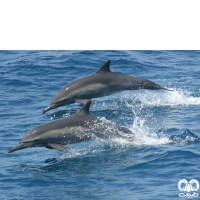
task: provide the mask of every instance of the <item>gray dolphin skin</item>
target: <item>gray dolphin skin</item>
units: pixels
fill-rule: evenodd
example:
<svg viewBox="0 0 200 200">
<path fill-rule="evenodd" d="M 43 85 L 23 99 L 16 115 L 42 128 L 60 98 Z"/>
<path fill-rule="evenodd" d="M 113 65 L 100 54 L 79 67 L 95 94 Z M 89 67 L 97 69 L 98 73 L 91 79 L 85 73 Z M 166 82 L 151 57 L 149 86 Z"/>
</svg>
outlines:
<svg viewBox="0 0 200 200">
<path fill-rule="evenodd" d="M 157 90 L 161 89 L 168 90 L 170 89 L 160 87 L 159 85 L 153 82 L 146 79 L 137 78 L 114 73 L 110 71 L 110 60 L 108 60 L 96 73 L 82 78 L 70 83 L 61 89 L 54 97 L 51 103 L 47 108 L 42 111 L 42 114 L 52 109 L 77 102 L 78 103 L 86 103 L 90 99 L 106 96 L 126 90 L 135 90 L 144 89 Z"/>
<path fill-rule="evenodd" d="M 9 150 L 8 153 L 11 153 L 18 150 L 26 148 L 35 147 L 45 147 L 50 149 L 54 149 L 62 151 L 66 151 L 71 150 L 63 145 L 81 142 L 90 140 L 97 137 L 104 138 L 109 138 L 115 136 L 125 138 L 119 134 L 119 131 L 128 134 L 134 134 L 130 130 L 117 124 L 107 121 L 101 119 L 94 116 L 90 114 L 89 109 L 92 101 L 88 101 L 77 113 L 69 117 L 53 121 L 39 126 L 33 129 L 26 134 L 24 136 L 19 143 L 19 144 Z"/>
</svg>

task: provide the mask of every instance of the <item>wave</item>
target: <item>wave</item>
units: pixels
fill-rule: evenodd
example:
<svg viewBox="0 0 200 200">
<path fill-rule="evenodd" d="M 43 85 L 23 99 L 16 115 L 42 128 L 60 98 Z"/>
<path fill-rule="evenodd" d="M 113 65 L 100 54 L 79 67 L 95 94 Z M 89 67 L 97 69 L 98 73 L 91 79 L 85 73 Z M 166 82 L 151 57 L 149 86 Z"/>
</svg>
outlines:
<svg viewBox="0 0 200 200">
<path fill-rule="evenodd" d="M 200 142 L 200 138 L 195 134 L 190 131 L 191 130 L 186 129 L 182 134 L 178 134 L 170 136 L 169 139 L 172 141 L 176 143 L 187 145 L 192 144 L 199 144 Z"/>
</svg>

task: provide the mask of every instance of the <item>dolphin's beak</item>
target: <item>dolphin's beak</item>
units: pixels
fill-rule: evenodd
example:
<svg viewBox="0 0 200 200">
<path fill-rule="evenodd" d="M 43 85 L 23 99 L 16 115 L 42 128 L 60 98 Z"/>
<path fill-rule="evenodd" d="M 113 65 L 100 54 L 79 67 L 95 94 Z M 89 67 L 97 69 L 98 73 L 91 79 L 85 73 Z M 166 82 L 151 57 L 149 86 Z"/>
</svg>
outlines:
<svg viewBox="0 0 200 200">
<path fill-rule="evenodd" d="M 49 106 L 42 111 L 42 115 L 43 114 L 48 111 L 55 108 L 55 106 L 53 105 L 51 105 Z"/>
<path fill-rule="evenodd" d="M 17 145 L 9 150 L 8 153 L 11 153 L 15 151 L 29 147 L 29 144 L 27 143 L 21 143 Z"/>
</svg>

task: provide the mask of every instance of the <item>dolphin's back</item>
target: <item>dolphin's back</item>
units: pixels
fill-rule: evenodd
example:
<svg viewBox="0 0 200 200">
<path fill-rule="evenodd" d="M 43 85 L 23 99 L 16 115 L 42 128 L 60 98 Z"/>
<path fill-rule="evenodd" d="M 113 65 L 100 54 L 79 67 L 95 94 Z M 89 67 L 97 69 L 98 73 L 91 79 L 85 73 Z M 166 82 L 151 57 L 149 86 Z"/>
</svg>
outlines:
<svg viewBox="0 0 200 200">
<path fill-rule="evenodd" d="M 73 82 L 68 84 L 61 89 L 54 97 L 51 103 L 51 104 L 55 104 L 59 102 L 65 101 L 66 99 L 70 102 L 74 103 L 75 101 L 73 100 L 78 99 L 84 99 L 82 98 L 88 99 L 93 98 L 100 95 L 101 97 L 101 90 L 105 89 L 110 81 L 111 80 L 101 74 L 93 74 L 77 80 Z"/>
<path fill-rule="evenodd" d="M 74 115 L 73 116 L 66 118 L 53 121 L 39 126 L 35 128 L 30 131 L 21 139 L 20 143 L 33 142 L 31 141 L 39 140 L 45 133 L 52 132 L 56 132 L 59 130 L 63 130 L 67 128 L 80 126 L 85 127 L 89 125 L 94 121 L 97 120 L 97 117 L 90 115 L 86 116 L 82 116 Z"/>
</svg>

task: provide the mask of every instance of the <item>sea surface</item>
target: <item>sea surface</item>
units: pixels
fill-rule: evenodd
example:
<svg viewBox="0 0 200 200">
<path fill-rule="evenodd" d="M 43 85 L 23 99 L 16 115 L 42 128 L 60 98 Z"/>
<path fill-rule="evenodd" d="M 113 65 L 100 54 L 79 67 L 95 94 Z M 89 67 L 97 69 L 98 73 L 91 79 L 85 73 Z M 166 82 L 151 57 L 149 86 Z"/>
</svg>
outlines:
<svg viewBox="0 0 200 200">
<path fill-rule="evenodd" d="M 200 182 L 200 51 L 0 51 L 0 181 L 0 200 L 47 200 L 89 199 L 150 200 L 187 199 L 187 197 L 179 197 L 179 193 L 189 193 L 185 191 L 179 191 L 178 182 L 183 179 L 189 181 L 194 179 Z M 25 149 L 8 154 L 8 150 L 19 142 L 23 135 L 36 126 L 58 119 L 71 116 L 81 108 L 80 104 L 73 104 L 61 107 L 42 114 L 42 110 L 48 106 L 56 93 L 67 84 L 75 80 L 96 72 L 107 60 L 111 60 L 111 71 L 122 74 L 151 80 L 164 87 L 172 89 L 174 91 L 159 90 L 155 91 L 143 90 L 125 91 L 114 95 L 98 98 L 96 103 L 91 104 L 91 113 L 96 116 L 119 124 L 131 130 L 135 135 L 134 140 L 129 140 L 128 136 L 123 139 L 117 138 L 104 139 L 98 138 L 91 141 L 68 145 L 71 151 L 63 152 L 42 147 Z M 200 188 L 196 193 L 193 199 L 200 199 Z M 190 195 L 194 195 L 194 191 L 189 191 Z M 193 184 L 193 188 L 197 188 L 197 184 Z"/>
</svg>

